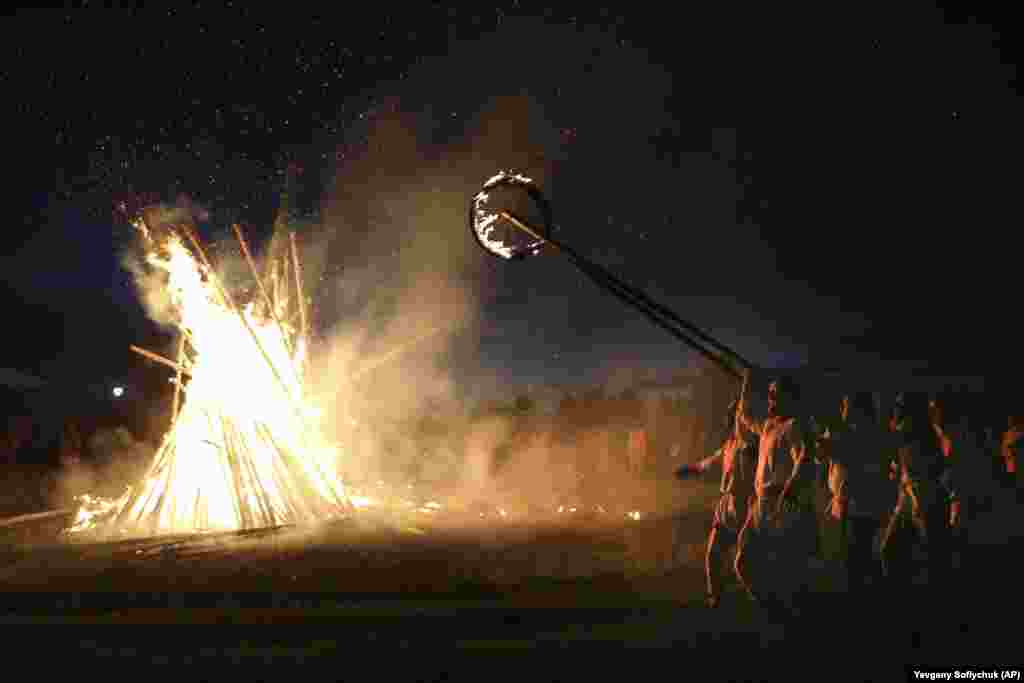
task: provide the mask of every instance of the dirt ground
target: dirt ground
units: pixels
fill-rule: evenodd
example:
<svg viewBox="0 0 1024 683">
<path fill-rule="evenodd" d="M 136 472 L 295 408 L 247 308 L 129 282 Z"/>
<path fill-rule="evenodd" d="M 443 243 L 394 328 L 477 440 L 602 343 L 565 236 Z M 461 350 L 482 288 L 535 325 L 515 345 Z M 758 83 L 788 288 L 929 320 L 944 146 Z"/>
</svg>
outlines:
<svg viewBox="0 0 1024 683">
<path fill-rule="evenodd" d="M 842 570 L 833 564 L 816 572 L 812 607 L 799 621 L 781 623 L 753 607 L 733 581 L 728 581 L 722 605 L 714 611 L 703 606 L 703 550 L 709 512 L 696 507 L 680 517 L 542 527 L 488 523 L 456 528 L 437 522 L 408 523 L 369 517 L 304 529 L 286 528 L 241 534 L 96 543 L 57 541 L 61 519 L 0 532 L 0 621 L 10 624 L 47 623 L 117 626 L 172 624 L 228 625 L 183 648 L 145 638 L 146 628 L 90 630 L 78 649 L 91 656 L 178 657 L 202 650 L 215 657 L 297 659 L 338 656 L 353 643 L 415 647 L 424 645 L 490 649 L 566 646 L 686 647 L 704 657 L 725 657 L 732 680 L 763 680 L 768 664 L 760 660 L 748 679 L 740 672 L 751 663 L 735 653 L 762 650 L 779 656 L 784 667 L 790 649 L 864 653 L 857 663 L 953 659 L 987 652 L 981 661 L 1005 660 L 1008 644 L 988 610 L 1009 610 L 1008 597 L 979 589 L 979 576 L 992 568 L 960 572 L 953 596 L 879 595 L 873 604 L 853 604 L 845 594 Z M 685 540 L 680 564 L 674 566 L 670 557 L 674 532 Z"/>
</svg>

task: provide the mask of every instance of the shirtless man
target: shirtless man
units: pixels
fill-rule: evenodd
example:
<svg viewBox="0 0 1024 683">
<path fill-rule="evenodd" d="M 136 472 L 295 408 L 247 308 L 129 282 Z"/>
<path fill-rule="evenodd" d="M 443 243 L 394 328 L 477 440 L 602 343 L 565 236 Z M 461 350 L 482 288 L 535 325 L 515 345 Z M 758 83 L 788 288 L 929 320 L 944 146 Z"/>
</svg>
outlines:
<svg viewBox="0 0 1024 683">
<path fill-rule="evenodd" d="M 1019 488 L 1024 465 L 1021 461 L 1021 452 L 1024 448 L 1024 415 L 1015 414 L 1008 417 L 1008 430 L 1004 433 L 1001 446 L 1001 455 L 1003 463 L 1003 470 L 1007 479 L 1014 482 Z"/>
<path fill-rule="evenodd" d="M 740 425 L 760 437 L 758 457 L 754 480 L 754 496 L 739 538 L 735 568 L 738 577 L 753 599 L 763 604 L 781 608 L 790 613 L 794 611 L 794 600 L 806 583 L 809 557 L 816 551 L 817 527 L 813 504 L 814 486 L 814 470 L 807 453 L 806 428 L 797 416 L 799 389 L 793 382 L 782 379 L 771 382 L 768 391 L 768 417 L 756 420 L 750 416 L 747 404 L 748 372 L 745 377 L 737 418 Z"/>
<path fill-rule="evenodd" d="M 894 507 L 896 490 L 888 476 L 888 453 L 895 445 L 895 440 L 876 417 L 874 401 L 869 393 L 855 393 L 843 397 L 840 408 L 840 421 L 830 426 L 820 445 L 818 457 L 828 465 L 830 489 L 833 497 L 828 513 L 832 520 L 839 523 L 846 552 L 849 590 L 856 595 L 863 596 L 868 581 L 881 579 L 881 566 L 874 557 L 873 543 L 885 514 Z"/>
<path fill-rule="evenodd" d="M 734 402 L 730 407 L 731 432 L 722 445 L 714 454 L 695 464 L 685 464 L 676 472 L 679 478 L 684 479 L 706 472 L 716 465 L 721 465 L 720 499 L 716 505 L 711 529 L 708 536 L 705 562 L 706 576 L 706 601 L 709 607 L 715 607 L 719 604 L 721 592 L 720 569 L 723 555 L 737 543 L 739 533 L 747 517 L 748 501 L 753 491 L 753 476 L 756 463 L 756 437 L 742 429 L 735 417 L 738 402 Z"/>
<path fill-rule="evenodd" d="M 922 394 L 909 393 L 899 396 L 896 407 L 899 471 L 899 488 L 895 506 L 881 540 L 881 552 L 884 570 L 893 590 L 900 592 L 910 585 L 916 573 L 912 560 L 912 546 L 915 533 L 923 542 L 928 554 L 930 583 L 937 587 L 945 585 L 949 575 L 949 495 L 942 479 L 948 468 L 946 453 L 951 452 L 951 445 L 943 428 L 941 411 Z"/>
</svg>

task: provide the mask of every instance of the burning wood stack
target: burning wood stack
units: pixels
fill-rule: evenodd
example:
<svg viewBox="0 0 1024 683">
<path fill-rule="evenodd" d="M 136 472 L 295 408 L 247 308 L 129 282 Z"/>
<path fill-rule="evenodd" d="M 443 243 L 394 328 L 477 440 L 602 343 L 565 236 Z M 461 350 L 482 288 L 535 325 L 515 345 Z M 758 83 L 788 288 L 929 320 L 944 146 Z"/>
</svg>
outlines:
<svg viewBox="0 0 1024 683">
<path fill-rule="evenodd" d="M 170 301 L 171 317 L 181 336 L 175 359 L 132 346 L 132 350 L 175 371 L 172 423 L 145 478 L 115 501 L 84 497 L 70 533 L 89 531 L 147 534 L 248 529 L 317 521 L 343 514 L 352 507 L 338 473 L 338 451 L 321 438 L 317 412 L 306 392 L 308 324 L 295 236 L 278 230 L 260 269 L 239 227 L 234 227 L 239 245 L 255 284 L 255 297 L 240 303 L 215 271 L 195 232 L 187 225 L 153 229 L 141 218 L 134 222 L 147 244 L 146 265 L 159 278 Z"/>
</svg>

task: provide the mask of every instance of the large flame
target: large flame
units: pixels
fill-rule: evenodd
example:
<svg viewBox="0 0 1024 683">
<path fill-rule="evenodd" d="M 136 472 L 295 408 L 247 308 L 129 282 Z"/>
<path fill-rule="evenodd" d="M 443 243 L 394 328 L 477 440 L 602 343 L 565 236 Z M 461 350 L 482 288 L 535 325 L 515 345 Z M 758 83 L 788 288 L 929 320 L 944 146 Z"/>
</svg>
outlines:
<svg viewBox="0 0 1024 683">
<path fill-rule="evenodd" d="M 198 241 L 195 246 L 201 262 L 175 231 L 157 244 L 140 221 L 135 224 L 149 240 L 148 265 L 166 275 L 166 288 L 184 341 L 175 364 L 181 367 L 181 406 L 145 478 L 116 501 L 84 499 L 70 532 L 103 528 L 157 533 L 247 529 L 325 519 L 352 508 L 337 472 L 339 452 L 322 437 L 317 412 L 303 389 L 306 343 L 304 327 L 294 322 L 298 291 L 287 297 L 288 287 L 279 282 L 259 290 L 266 298 L 238 306 L 208 266 Z"/>
</svg>

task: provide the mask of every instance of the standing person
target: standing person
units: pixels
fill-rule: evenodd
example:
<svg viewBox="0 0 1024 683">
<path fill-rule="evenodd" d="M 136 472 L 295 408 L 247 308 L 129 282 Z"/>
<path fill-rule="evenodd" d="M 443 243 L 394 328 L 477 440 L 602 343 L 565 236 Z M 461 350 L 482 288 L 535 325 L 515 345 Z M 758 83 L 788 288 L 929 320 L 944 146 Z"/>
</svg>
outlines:
<svg viewBox="0 0 1024 683">
<path fill-rule="evenodd" d="M 940 480 L 949 510 L 947 521 L 951 533 L 955 525 L 955 520 L 959 510 L 959 491 L 958 472 L 954 465 L 956 455 L 963 445 L 962 435 L 958 432 L 956 420 L 947 408 L 946 403 L 934 397 L 929 403 L 929 413 L 932 429 L 935 434 L 941 452 L 944 459 L 943 471 Z"/>
<path fill-rule="evenodd" d="M 953 466 L 957 473 L 955 477 L 960 492 L 956 508 L 951 511 L 951 522 L 954 530 L 960 537 L 962 547 L 969 538 L 972 528 L 980 515 L 991 509 L 997 483 L 991 467 L 991 453 L 997 450 L 994 446 L 991 435 L 991 429 L 984 428 L 978 416 L 972 413 L 960 424 L 954 437 L 954 443 L 959 444 L 954 455 Z"/>
<path fill-rule="evenodd" d="M 754 481 L 755 494 L 739 537 L 735 569 L 738 577 L 752 598 L 761 604 L 790 613 L 795 611 L 795 600 L 807 583 L 808 562 L 817 545 L 817 523 L 813 506 L 814 472 L 807 454 L 806 427 L 798 416 L 799 387 L 786 377 L 770 383 L 768 390 L 768 417 L 756 420 L 750 416 L 747 406 L 749 371 L 745 376 L 737 417 L 741 426 L 760 437 Z"/>
<path fill-rule="evenodd" d="M 845 564 L 847 557 L 846 535 L 847 531 L 847 476 L 846 459 L 839 457 L 833 457 L 832 441 L 842 431 L 842 401 L 839 401 L 840 410 L 836 419 L 829 416 L 822 419 L 812 418 L 815 446 L 813 459 L 816 464 L 815 510 L 824 510 L 820 531 L 821 555 L 822 560 L 835 559 Z"/>
<path fill-rule="evenodd" d="M 31 434 L 31 423 L 27 423 L 28 429 L 25 429 L 26 423 L 26 418 L 18 417 L 8 417 L 6 425 L 7 428 L 0 440 L 0 462 L 4 462 L 8 464 L 14 464 L 18 462 L 18 453 L 21 447 L 28 441 Z"/>
<path fill-rule="evenodd" d="M 711 529 L 708 536 L 705 561 L 706 577 L 706 602 L 709 607 L 716 607 L 720 603 L 721 589 L 720 571 L 723 555 L 736 545 L 740 531 L 747 517 L 748 503 L 753 491 L 753 478 L 757 455 L 756 438 L 742 429 L 736 417 L 737 400 L 729 406 L 730 416 L 728 422 L 731 430 L 722 446 L 712 455 L 695 464 L 685 464 L 676 472 L 679 478 L 684 479 L 703 473 L 719 463 L 722 469 L 719 500 L 715 507 Z"/>
<path fill-rule="evenodd" d="M 842 397 L 840 405 L 840 422 L 830 426 L 821 444 L 820 457 L 829 466 L 829 481 L 833 496 L 828 512 L 833 521 L 840 524 L 846 553 L 849 591 L 855 595 L 863 595 L 868 582 L 881 578 L 881 567 L 874 554 L 874 541 L 880 529 L 882 518 L 892 508 L 895 497 L 895 489 L 888 475 L 890 437 L 875 412 L 875 403 L 871 394 L 862 392 Z"/>
<path fill-rule="evenodd" d="M 1021 487 L 1022 473 L 1024 469 L 1024 464 L 1021 452 L 1024 448 L 1024 415 L 1016 412 L 1008 417 L 1008 430 L 1004 433 L 1001 445 L 1002 468 L 1006 480 L 1019 488 Z"/>
<path fill-rule="evenodd" d="M 84 443 L 79 425 L 75 419 L 70 419 L 65 422 L 60 446 L 59 459 L 61 466 L 68 467 L 80 464 L 84 448 Z"/>
<path fill-rule="evenodd" d="M 898 591 L 907 588 L 913 578 L 912 547 L 915 530 L 925 547 L 928 555 L 929 580 L 933 587 L 941 586 L 948 577 L 950 553 L 947 497 L 942 481 L 947 465 L 942 442 L 938 436 L 942 427 L 936 424 L 937 414 L 924 394 L 909 393 L 898 396 L 895 417 L 898 442 L 899 487 L 897 501 L 882 539 L 881 547 L 884 571 L 892 587 Z"/>
<path fill-rule="evenodd" d="M 965 404 L 963 409 L 943 420 L 937 428 L 948 466 L 944 481 L 950 493 L 950 527 L 953 534 L 962 537 L 971 521 L 985 505 L 985 499 L 990 496 L 993 483 L 991 467 L 987 467 L 992 458 L 986 458 L 986 452 L 991 450 L 987 444 L 989 438 L 983 428 L 975 407 Z"/>
</svg>

